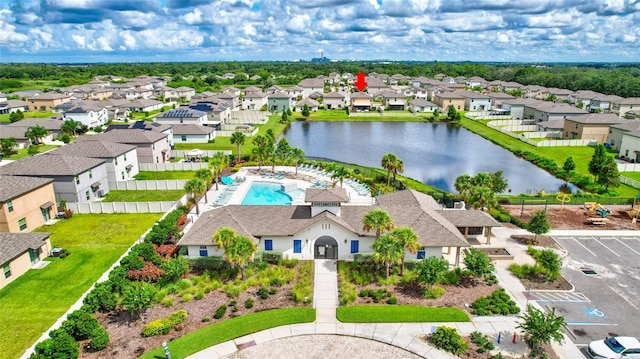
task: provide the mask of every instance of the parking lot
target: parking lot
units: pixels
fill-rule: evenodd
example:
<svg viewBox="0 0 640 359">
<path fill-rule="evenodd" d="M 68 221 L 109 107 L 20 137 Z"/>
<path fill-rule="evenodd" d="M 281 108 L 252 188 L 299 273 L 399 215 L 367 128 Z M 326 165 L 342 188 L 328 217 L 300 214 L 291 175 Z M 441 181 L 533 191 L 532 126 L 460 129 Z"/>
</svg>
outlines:
<svg viewBox="0 0 640 359">
<path fill-rule="evenodd" d="M 530 300 L 534 300 L 546 308 L 556 307 L 556 313 L 564 316 L 571 339 L 578 345 L 585 345 L 591 341 L 619 335 L 640 337 L 640 237 L 621 237 L 564 236 L 553 238 L 568 251 L 569 255 L 563 261 L 562 275 L 576 287 L 574 293 L 533 292 L 529 294 Z"/>
</svg>

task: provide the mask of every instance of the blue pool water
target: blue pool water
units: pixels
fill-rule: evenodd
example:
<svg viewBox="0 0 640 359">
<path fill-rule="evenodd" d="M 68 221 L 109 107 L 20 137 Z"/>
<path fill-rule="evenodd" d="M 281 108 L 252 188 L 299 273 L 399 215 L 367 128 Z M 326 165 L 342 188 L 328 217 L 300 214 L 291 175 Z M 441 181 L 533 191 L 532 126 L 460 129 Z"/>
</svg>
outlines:
<svg viewBox="0 0 640 359">
<path fill-rule="evenodd" d="M 241 204 L 244 205 L 291 205 L 292 201 L 292 197 L 281 191 L 281 184 L 277 183 L 261 182 L 253 182 L 249 190 L 245 196 Z"/>
</svg>

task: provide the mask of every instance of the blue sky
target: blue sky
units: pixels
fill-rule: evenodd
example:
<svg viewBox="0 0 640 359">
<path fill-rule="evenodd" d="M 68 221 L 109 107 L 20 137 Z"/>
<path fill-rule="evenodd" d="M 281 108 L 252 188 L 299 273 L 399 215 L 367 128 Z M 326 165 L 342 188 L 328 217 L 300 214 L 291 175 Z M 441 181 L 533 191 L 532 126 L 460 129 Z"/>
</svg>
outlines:
<svg viewBox="0 0 640 359">
<path fill-rule="evenodd" d="M 0 62 L 88 62 L 289 60 L 317 58 L 323 50 L 326 57 L 339 60 L 498 61 L 542 62 L 640 62 L 640 0 L 247 0 L 0 0 Z"/>
</svg>

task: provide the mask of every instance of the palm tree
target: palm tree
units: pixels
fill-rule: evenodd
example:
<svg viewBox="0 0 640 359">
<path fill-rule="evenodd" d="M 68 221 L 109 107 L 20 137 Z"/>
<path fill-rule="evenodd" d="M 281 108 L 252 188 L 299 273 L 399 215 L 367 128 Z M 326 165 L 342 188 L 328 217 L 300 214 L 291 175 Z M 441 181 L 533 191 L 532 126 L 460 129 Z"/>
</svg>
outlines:
<svg viewBox="0 0 640 359">
<path fill-rule="evenodd" d="M 50 131 L 43 127 L 39 125 L 35 125 L 37 126 L 28 127 L 28 128 L 24 135 L 34 144 L 40 144 L 40 139 L 46 136 L 50 133 Z"/>
<path fill-rule="evenodd" d="M 495 194 L 491 188 L 487 187 L 475 187 L 470 190 L 469 199 L 472 205 L 477 209 L 484 210 L 484 208 L 490 209 L 497 205 L 497 200 Z"/>
<path fill-rule="evenodd" d="M 466 196 L 473 186 L 471 182 L 472 178 L 469 174 L 464 174 L 457 177 L 454 184 L 454 188 L 462 195 L 462 200 L 466 202 Z"/>
<path fill-rule="evenodd" d="M 300 162 L 304 161 L 305 157 L 305 154 L 303 150 L 298 147 L 293 147 L 295 148 L 291 148 L 290 155 L 290 157 L 294 163 L 296 168 L 295 170 L 296 176 L 298 171 L 298 166 Z"/>
<path fill-rule="evenodd" d="M 387 170 L 387 186 L 390 186 L 390 174 L 397 162 L 397 157 L 395 154 L 391 153 L 387 153 L 383 155 L 381 162 L 381 167 Z"/>
<path fill-rule="evenodd" d="M 228 163 L 228 157 L 224 153 L 220 152 L 216 152 L 216 153 L 213 157 L 209 159 L 209 166 L 213 172 L 213 178 L 216 185 L 216 191 L 219 189 L 218 180 L 223 170 L 227 167 Z"/>
<path fill-rule="evenodd" d="M 226 248 L 237 236 L 236 231 L 228 227 L 223 226 L 218 229 L 214 234 L 212 238 L 212 242 L 220 248 Z"/>
<path fill-rule="evenodd" d="M 374 209 L 366 214 L 363 219 L 363 231 L 369 231 L 374 230 L 376 234 L 376 239 L 380 237 L 383 232 L 393 229 L 394 227 L 392 219 L 385 210 L 378 209 Z"/>
<path fill-rule="evenodd" d="M 260 170 L 263 163 L 266 154 L 268 154 L 268 147 L 270 146 L 270 142 L 268 138 L 262 135 L 257 135 L 251 142 L 256 146 L 253 150 L 253 152 L 258 158 L 259 171 Z"/>
<path fill-rule="evenodd" d="M 205 168 L 200 168 L 202 169 L 197 170 L 195 176 L 197 178 L 203 181 L 205 188 L 204 194 L 205 198 L 205 203 L 208 203 L 207 192 L 211 184 L 212 176 L 212 174 L 210 170 Z"/>
<path fill-rule="evenodd" d="M 404 253 L 404 249 L 398 241 L 390 235 L 382 235 L 376 239 L 372 245 L 372 249 L 374 250 L 373 257 L 376 262 L 383 263 L 386 267 L 386 278 L 389 278 L 390 266 L 399 262 L 402 258 Z"/>
<path fill-rule="evenodd" d="M 389 233 L 389 236 L 395 239 L 400 244 L 402 248 L 408 251 L 413 254 L 415 254 L 421 246 L 418 241 L 418 237 L 416 233 L 409 227 L 400 227 L 395 229 Z M 404 272 L 405 257 L 403 252 L 401 260 L 401 270 L 400 275 L 403 276 Z"/>
<path fill-rule="evenodd" d="M 241 157 L 241 151 L 240 153 L 241 146 L 245 144 L 246 137 L 243 133 L 239 131 L 236 131 L 232 133 L 231 138 L 230 140 L 231 144 L 235 144 L 237 148 L 237 156 L 236 161 L 239 161 Z"/>
<path fill-rule="evenodd" d="M 404 171 L 404 165 L 402 160 L 398 157 L 396 157 L 397 160 L 393 168 L 392 168 L 394 184 L 395 184 L 396 180 L 396 174 L 399 173 L 403 173 Z"/>
<path fill-rule="evenodd" d="M 333 174 L 331 176 L 332 179 L 338 179 L 340 183 L 340 187 L 342 188 L 344 178 L 349 174 L 349 170 L 342 166 L 338 167 L 333 170 Z"/>
<path fill-rule="evenodd" d="M 196 214 L 199 215 L 199 206 L 197 198 L 199 194 L 201 194 L 205 189 L 205 184 L 199 178 L 193 178 L 195 179 L 188 180 L 185 184 L 184 188 L 187 193 L 191 195 L 195 202 L 196 210 Z"/>
<path fill-rule="evenodd" d="M 241 275 L 241 279 L 245 281 L 245 265 L 253 256 L 257 249 L 256 244 L 249 238 L 245 236 L 236 236 L 225 248 L 224 256 L 231 265 L 237 265 L 240 267 Z"/>
</svg>

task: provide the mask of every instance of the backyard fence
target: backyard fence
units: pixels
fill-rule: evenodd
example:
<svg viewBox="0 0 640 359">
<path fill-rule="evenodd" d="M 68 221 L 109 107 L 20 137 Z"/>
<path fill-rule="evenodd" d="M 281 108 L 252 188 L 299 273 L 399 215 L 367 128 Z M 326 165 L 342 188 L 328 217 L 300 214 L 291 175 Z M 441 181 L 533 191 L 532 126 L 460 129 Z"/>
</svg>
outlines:
<svg viewBox="0 0 640 359">
<path fill-rule="evenodd" d="M 242 132 L 245 136 L 252 137 L 256 135 L 259 130 L 257 127 L 252 127 L 252 128 L 248 130 L 243 129 L 239 129 L 236 127 L 241 125 L 233 124 L 229 124 L 231 125 L 224 125 L 222 130 L 217 130 L 216 132 L 216 136 L 229 137 L 231 137 L 234 132 Z"/>
<path fill-rule="evenodd" d="M 498 196 L 497 199 L 500 204 L 509 205 L 517 205 L 526 206 L 539 205 L 559 205 L 563 203 L 555 196 L 536 197 Z M 571 195 L 569 201 L 565 201 L 563 205 L 579 205 L 583 206 L 585 202 L 596 202 L 605 205 L 630 205 L 634 203 L 634 198 L 618 197 L 586 197 Z"/>
<path fill-rule="evenodd" d="M 503 133 L 512 137 L 520 140 L 533 146 L 540 147 L 561 147 L 572 146 L 570 147 L 579 146 L 593 146 L 597 145 L 597 139 L 582 139 L 560 140 L 550 140 L 536 141 L 529 139 L 526 135 L 514 133 L 506 129 L 495 124 L 495 123 L 500 121 L 492 121 L 487 124 L 487 126 Z"/>
<path fill-rule="evenodd" d="M 150 171 L 154 172 L 171 171 L 194 171 L 203 168 L 208 168 L 208 163 L 204 162 L 170 162 L 166 163 L 139 163 L 139 171 Z M 179 150 L 172 150 L 172 152 L 182 152 Z"/>
<path fill-rule="evenodd" d="M 75 213 L 89 214 L 92 213 L 96 214 L 105 213 L 163 213 L 174 209 L 178 206 L 183 205 L 186 201 L 186 195 L 182 200 L 176 201 L 150 202 L 98 202 L 76 203 L 67 203 L 67 207 Z"/>
<path fill-rule="evenodd" d="M 635 188 L 639 188 L 640 190 L 640 182 L 636 180 L 621 175 L 619 178 L 621 183 L 631 186 Z M 618 164 L 619 167 L 622 164 Z"/>
<path fill-rule="evenodd" d="M 174 158 L 182 158 L 191 157 L 186 154 L 194 150 L 170 150 L 170 156 Z M 200 150 L 203 152 L 202 157 L 213 157 L 218 152 L 222 152 L 227 155 L 231 154 L 230 150 L 219 151 L 217 150 Z M 177 168 L 184 162 L 169 162 L 171 163 L 155 164 L 158 165 L 167 165 L 167 171 L 176 170 L 180 169 L 171 169 L 173 164 Z M 201 165 L 206 165 L 206 163 L 201 163 Z M 205 166 L 201 168 L 207 168 Z M 189 163 L 184 163 L 186 165 Z M 162 168 L 161 166 L 157 168 Z M 142 167 L 139 168 L 142 170 Z M 148 170 L 152 171 L 151 169 Z M 154 164 L 149 164 L 152 165 Z M 198 169 L 200 168 L 195 168 Z"/>
<path fill-rule="evenodd" d="M 640 172 L 640 163 L 619 163 L 617 164 L 618 168 L 618 172 Z"/>
<path fill-rule="evenodd" d="M 108 184 L 110 190 L 182 190 L 188 180 L 184 179 L 179 180 L 146 180 L 134 181 L 136 180 L 128 181 L 109 181 Z"/>
<path fill-rule="evenodd" d="M 231 111 L 230 119 L 227 121 L 231 124 L 263 124 L 267 122 L 271 113 L 267 111 L 259 111 L 246 110 L 242 111 Z"/>
</svg>

